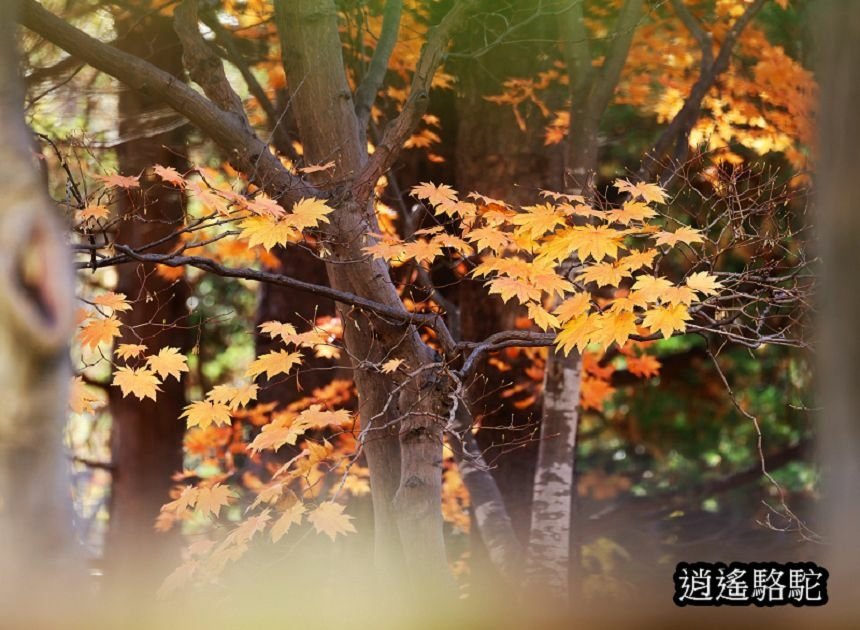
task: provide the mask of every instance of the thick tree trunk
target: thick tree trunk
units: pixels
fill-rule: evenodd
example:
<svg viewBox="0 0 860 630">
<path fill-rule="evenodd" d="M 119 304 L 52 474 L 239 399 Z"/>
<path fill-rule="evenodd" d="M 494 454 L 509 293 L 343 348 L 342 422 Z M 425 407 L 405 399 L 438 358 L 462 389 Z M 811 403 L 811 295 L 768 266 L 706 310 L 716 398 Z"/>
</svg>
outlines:
<svg viewBox="0 0 860 630">
<path fill-rule="evenodd" d="M 57 622 L 80 591 L 74 587 L 83 575 L 73 574 L 76 543 L 74 539 L 67 463 L 62 448 L 61 431 L 66 415 L 68 377 L 68 343 L 72 330 L 73 288 L 71 261 L 60 222 L 38 176 L 24 119 L 14 49 L 14 19 L 7 14 L 0 25 L 0 162 L 4 170 L 0 211 L 0 395 L 5 409 L 0 417 L 0 575 L 0 606 L 6 623 L 23 627 L 36 620 Z"/>
<path fill-rule="evenodd" d="M 856 618 L 856 591 L 860 573 L 860 547 L 857 536 L 857 524 L 860 514 L 857 489 L 860 475 L 860 425 L 858 421 L 858 393 L 857 364 L 860 359 L 860 336 L 857 332 L 857 322 L 860 317 L 860 297 L 857 292 L 858 242 L 860 235 L 860 215 L 857 210 L 860 197 L 856 183 L 857 147 L 860 142 L 860 121 L 855 111 L 860 92 L 860 67 L 856 64 L 860 50 L 860 15 L 852 2 L 826 2 L 819 4 L 817 13 L 818 63 L 821 80 L 818 161 L 816 168 L 818 246 L 823 264 L 822 290 L 818 302 L 821 307 L 818 325 L 820 339 L 819 364 L 820 408 L 820 459 L 825 475 L 825 514 L 828 528 L 827 537 L 830 601 L 837 618 Z"/>
<path fill-rule="evenodd" d="M 117 388 L 111 388 L 110 409 L 113 418 L 112 455 L 114 467 L 106 561 L 110 582 L 129 592 L 141 586 L 151 592 L 175 564 L 179 549 L 179 533 L 159 534 L 152 528 L 160 507 L 168 500 L 172 474 L 182 469 L 183 422 L 179 417 L 186 402 L 184 383 L 172 378 L 164 379 L 157 401 L 122 396 Z M 122 89 L 119 100 L 119 134 L 126 141 L 117 148 L 119 171 L 127 176 L 142 173 L 140 189 L 120 192 L 118 202 L 120 224 L 116 241 L 135 248 L 167 236 L 181 227 L 184 219 L 183 194 L 177 189 L 163 184 L 150 172 L 153 165 L 171 166 L 184 173 L 189 167 L 182 157 L 186 149 L 184 128 L 148 137 L 145 122 L 164 108 L 160 103 L 136 91 Z M 133 263 L 118 267 L 117 289 L 134 302 L 132 309 L 122 315 L 125 333 L 120 342 L 145 344 L 150 355 L 167 346 L 188 350 L 187 307 L 188 288 L 185 280 L 167 280 L 158 274 L 154 265 Z M 155 16 L 119 20 L 120 47 L 178 76 L 182 76 L 181 49 L 170 20 Z M 158 249 L 165 253 L 178 244 L 171 240 Z"/>
<path fill-rule="evenodd" d="M 434 353 L 422 343 L 415 330 L 406 330 L 341 304 L 337 306 L 345 324 L 345 346 L 354 359 L 363 437 L 362 444 L 368 462 L 373 499 L 378 570 L 389 581 L 396 580 L 405 565 L 414 591 L 427 597 L 448 592 L 450 580 L 442 533 L 441 492 L 442 430 L 444 426 L 444 388 L 439 388 L 435 370 L 428 368 Z M 334 179 L 356 175 L 367 160 L 366 149 L 361 143 L 354 107 L 343 66 L 335 5 L 331 0 L 276 1 L 277 26 L 281 36 L 288 83 L 306 158 L 313 164 L 333 160 L 337 163 Z M 331 286 L 398 308 L 404 308 L 383 261 L 368 258 L 361 250 L 379 230 L 372 206 L 360 206 L 346 198 L 340 200 L 325 236 L 333 257 L 327 267 Z M 395 393 L 390 379 L 373 370 L 362 370 L 358 362 L 376 362 L 395 356 L 403 359 L 408 371 L 427 370 L 419 379 L 412 379 Z"/>
</svg>

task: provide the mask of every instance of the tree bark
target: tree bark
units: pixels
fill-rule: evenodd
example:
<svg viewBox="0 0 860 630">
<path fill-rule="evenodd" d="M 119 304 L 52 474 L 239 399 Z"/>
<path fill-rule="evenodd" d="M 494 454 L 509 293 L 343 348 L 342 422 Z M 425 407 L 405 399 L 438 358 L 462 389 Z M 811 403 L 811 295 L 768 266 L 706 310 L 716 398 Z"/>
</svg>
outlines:
<svg viewBox="0 0 860 630">
<path fill-rule="evenodd" d="M 105 557 L 110 583 L 129 596 L 154 590 L 177 560 L 180 540 L 178 532 L 162 534 L 152 528 L 161 505 L 168 501 L 172 475 L 183 468 L 182 444 L 185 428 L 180 416 L 186 403 L 184 381 L 166 378 L 156 401 L 122 396 L 117 387 L 110 390 L 110 410 L 112 417 L 112 457 L 115 470 L 111 491 L 110 519 Z M 117 148 L 119 171 L 126 175 L 142 174 L 140 188 L 120 192 L 117 209 L 121 220 L 115 240 L 124 245 L 138 247 L 168 236 L 182 226 L 184 219 L 184 195 L 179 189 L 163 184 L 152 174 L 151 167 L 159 163 L 185 173 L 189 166 L 182 156 L 186 150 L 186 134 L 183 127 L 148 138 L 137 133 L 151 116 L 164 107 L 159 101 L 135 90 L 121 90 L 118 108 L 120 137 L 135 137 Z M 188 351 L 190 338 L 186 320 L 188 287 L 184 279 L 168 280 L 159 275 L 153 263 L 134 263 L 118 266 L 117 291 L 126 294 L 133 303 L 132 309 L 120 316 L 125 326 L 121 343 L 146 344 L 150 356 L 169 346 Z M 169 19 L 156 16 L 118 20 L 119 48 L 144 59 L 179 78 L 182 74 L 180 45 Z M 176 239 L 163 244 L 157 251 L 166 252 L 177 246 Z"/>
<path fill-rule="evenodd" d="M 14 20 L 7 14 L 0 25 L 0 162 L 5 170 L 0 186 L 3 202 L 0 206 L 0 390 L 5 411 L 0 418 L 0 573 L 0 605 L 6 622 L 23 627 L 38 620 L 38 624 L 58 622 L 81 592 L 75 587 L 84 573 L 77 573 L 76 546 L 72 521 L 68 468 L 61 442 L 61 429 L 66 417 L 67 389 L 69 375 L 68 346 L 73 324 L 73 286 L 71 261 L 61 223 L 36 171 L 30 136 L 24 122 L 14 46 Z"/>
<path fill-rule="evenodd" d="M 855 111 L 860 92 L 860 70 L 856 62 L 860 47 L 860 16 L 852 2 L 826 2 L 817 7 L 818 68 L 821 83 L 816 174 L 817 207 L 816 220 L 818 247 L 823 263 L 821 294 L 818 298 L 819 374 L 818 380 L 821 412 L 819 416 L 819 455 L 824 474 L 824 514 L 826 518 L 827 566 L 830 572 L 830 607 L 836 618 L 856 618 L 856 589 L 860 575 L 860 547 L 857 536 L 858 503 L 857 484 L 860 477 L 860 430 L 857 399 L 858 383 L 856 366 L 860 356 L 860 337 L 857 333 L 857 322 L 860 317 L 860 299 L 856 290 L 860 231 L 860 215 L 857 211 L 860 195 L 856 183 L 857 146 L 860 141 L 860 122 Z"/>
</svg>

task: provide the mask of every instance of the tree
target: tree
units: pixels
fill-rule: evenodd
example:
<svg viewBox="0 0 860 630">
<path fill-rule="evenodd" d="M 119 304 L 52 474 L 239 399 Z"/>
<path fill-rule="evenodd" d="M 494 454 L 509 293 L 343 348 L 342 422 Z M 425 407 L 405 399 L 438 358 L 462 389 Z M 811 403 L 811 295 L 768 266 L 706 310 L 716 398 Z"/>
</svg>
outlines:
<svg viewBox="0 0 860 630">
<path fill-rule="evenodd" d="M 67 464 L 61 447 L 61 429 L 68 383 L 67 349 L 72 328 L 73 294 L 70 255 L 64 241 L 63 228 L 45 193 L 33 156 L 33 142 L 25 125 L 11 22 L 6 20 L 0 28 L 0 121 L 3 141 L 0 150 L 4 165 L 16 174 L 2 181 L 4 204 L 0 211 L 3 239 L 2 255 L 0 359 L 3 399 L 7 407 L 0 425 L 0 565 L 7 576 L 0 591 L 0 602 L 13 618 L 25 612 L 16 606 L 24 602 L 37 607 L 46 605 L 48 598 L 59 597 L 66 578 L 74 575 L 76 555 L 67 482 Z"/>
<path fill-rule="evenodd" d="M 617 88 L 632 101 L 634 80 L 622 75 L 643 11 L 641 2 L 625 2 L 617 18 L 600 13 L 587 20 L 581 4 L 541 5 L 562 24 L 567 73 L 547 74 L 547 82 L 570 85 L 569 124 L 553 123 L 552 137 L 568 135 L 565 190 L 537 192 L 534 205 L 459 193 L 449 186 L 422 183 L 411 190 L 437 226 L 394 234 L 374 202 L 382 181 L 425 121 L 430 93 L 452 36 L 482 15 L 480 3 L 460 0 L 438 19 L 411 6 L 423 44 L 404 73 L 387 75 L 404 13 L 399 2 L 386 2 L 375 48 L 353 45 L 359 71 L 346 61 L 335 2 L 276 2 L 273 18 L 280 44 L 291 114 L 301 141 L 301 168 L 287 150 L 280 154 L 258 135 L 220 60 L 201 34 L 196 1 L 183 1 L 173 13 L 186 68 L 205 96 L 141 59 L 99 42 L 28 0 L 21 23 L 83 61 L 175 109 L 218 146 L 229 164 L 223 168 L 241 189 L 199 175 L 162 171 L 161 180 L 189 192 L 204 209 L 175 231 L 185 245 L 173 253 L 109 241 L 78 268 L 150 263 L 282 286 L 336 302 L 343 329 L 342 348 L 354 372 L 360 420 L 355 457 L 344 457 L 328 468 L 346 478 L 359 456 L 368 462 L 378 569 L 392 582 L 408 583 L 424 600 L 451 592 L 441 511 L 446 438 L 454 455 L 488 554 L 511 584 L 522 584 L 522 553 L 500 492 L 471 431 L 472 413 L 465 391 L 485 357 L 512 348 L 559 348 L 547 371 L 541 446 L 531 527 L 532 581 L 565 598 L 578 402 L 590 395 L 612 357 L 623 355 L 629 366 L 643 360 L 644 344 L 688 331 L 745 345 L 796 344 L 794 312 L 808 288 L 796 278 L 805 265 L 804 256 L 757 255 L 764 242 L 791 238 L 790 226 L 780 219 L 765 237 L 758 230 L 775 215 L 765 184 L 730 196 L 737 183 L 710 172 L 711 200 L 690 184 L 688 193 L 706 197 L 699 230 L 666 209 L 667 192 L 652 180 L 658 163 L 663 185 L 684 170 L 665 162 L 668 150 L 683 163 L 696 130 L 703 98 L 727 63 L 736 39 L 763 3 L 757 2 L 719 23 L 722 45 L 716 56 L 684 4 L 674 2 L 675 16 L 701 47 L 702 70 L 642 165 L 642 176 L 595 186 L 601 122 Z M 417 266 L 448 257 L 502 298 L 529 314 L 529 326 L 463 342 L 452 334 L 451 313 L 413 307 L 389 268 L 405 262 Z M 273 539 L 304 518 L 333 538 L 353 527 L 323 483 L 308 507 L 284 487 L 318 469 L 329 459 L 331 442 L 306 440 L 301 453 L 273 475 L 252 506 L 261 509 L 225 537 L 209 560 L 187 563 L 178 578 L 233 560 L 272 519 L 271 502 L 281 515 L 270 530 Z M 254 378 L 290 374 L 306 350 L 334 344 L 333 335 L 316 329 L 300 332 L 280 319 L 263 323 L 263 332 L 291 347 L 262 354 L 247 368 L 248 383 L 218 385 L 184 410 L 189 427 L 229 426 L 259 393 Z M 349 426 L 351 417 L 313 402 L 277 411 L 260 411 L 264 426 L 248 447 L 252 452 L 294 445 L 309 431 Z M 329 286 L 248 264 L 232 265 L 217 248 L 233 242 L 254 251 L 305 246 L 325 262 Z M 140 355 L 114 369 L 114 383 L 126 397 L 154 398 L 173 373 L 155 369 L 152 356 Z M 217 515 L 230 499 L 226 486 L 212 480 L 178 489 L 165 517 L 186 519 L 191 512 Z M 587 29 L 608 23 L 616 25 L 598 70 L 587 46 Z M 541 104 L 539 87 L 520 77 L 499 102 Z M 94 346 L 116 337 L 107 317 L 87 324 Z M 376 101 L 385 79 L 408 84 L 399 101 Z M 717 267 L 733 248 L 756 252 L 732 267 Z M 106 189 L 136 188 L 137 178 L 103 178 Z M 527 15 L 498 35 L 503 40 L 532 19 Z M 368 134 L 383 117 L 389 119 L 381 134 Z M 681 84 L 689 79 L 689 62 L 679 70 Z M 657 259 L 671 280 L 652 271 Z"/>
</svg>

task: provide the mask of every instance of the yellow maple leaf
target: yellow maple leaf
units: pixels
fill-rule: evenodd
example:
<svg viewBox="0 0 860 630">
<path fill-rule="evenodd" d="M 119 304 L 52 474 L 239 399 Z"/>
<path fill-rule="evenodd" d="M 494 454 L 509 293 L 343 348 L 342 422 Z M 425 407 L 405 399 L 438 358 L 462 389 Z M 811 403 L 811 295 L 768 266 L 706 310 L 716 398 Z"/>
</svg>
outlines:
<svg viewBox="0 0 860 630">
<path fill-rule="evenodd" d="M 158 387 L 161 382 L 154 372 L 146 368 L 140 368 L 136 369 L 122 366 L 115 371 L 113 379 L 113 385 L 120 387 L 124 397 L 131 393 L 141 400 L 148 398 L 155 400 L 157 392 L 162 390 Z"/>
<path fill-rule="evenodd" d="M 682 332 L 686 331 L 686 323 L 691 317 L 685 304 L 671 304 L 673 305 L 660 306 L 646 311 L 643 321 L 643 326 L 647 328 L 653 333 L 660 332 L 667 340 L 675 331 Z"/>
<path fill-rule="evenodd" d="M 80 220 L 86 221 L 90 219 L 96 221 L 99 219 L 107 219 L 110 215 L 110 211 L 106 206 L 98 204 L 89 204 L 84 209 L 79 211 Z"/>
<path fill-rule="evenodd" d="M 628 255 L 621 258 L 618 261 L 619 266 L 631 272 L 644 268 L 652 268 L 654 260 L 659 252 L 655 248 L 642 251 L 633 251 Z"/>
<path fill-rule="evenodd" d="M 305 512 L 305 505 L 297 500 L 292 506 L 288 507 L 280 517 L 273 523 L 270 534 L 273 542 L 278 542 L 289 530 L 293 524 L 300 524 Z"/>
<path fill-rule="evenodd" d="M 226 405 L 232 410 L 245 406 L 251 401 L 256 399 L 259 389 L 256 384 L 248 384 L 236 387 L 230 385 L 222 384 L 214 387 L 208 392 L 206 398 L 215 403 Z"/>
<path fill-rule="evenodd" d="M 662 298 L 666 290 L 672 288 L 672 283 L 664 277 L 645 275 L 641 275 L 636 278 L 632 288 L 643 299 L 652 302 Z"/>
<path fill-rule="evenodd" d="M 231 425 L 231 419 L 230 409 L 227 405 L 207 400 L 203 400 L 193 402 L 186 406 L 179 418 L 186 418 L 187 422 L 187 428 L 191 428 L 195 426 L 205 428 L 213 424 L 218 425 Z"/>
<path fill-rule="evenodd" d="M 513 298 L 516 298 L 519 303 L 524 304 L 530 301 L 539 301 L 542 293 L 541 289 L 521 280 L 504 276 L 500 276 L 487 283 L 490 294 L 499 294 L 506 303 Z"/>
<path fill-rule="evenodd" d="M 543 330 L 546 331 L 552 328 L 557 328 L 561 326 L 561 323 L 557 317 L 550 313 L 537 303 L 528 303 L 528 317 L 539 327 Z"/>
<path fill-rule="evenodd" d="M 129 310 L 132 308 L 130 304 L 128 304 L 126 295 L 122 293 L 117 293 L 110 291 L 97 296 L 92 300 L 93 304 L 111 309 L 117 312 L 121 312 Z"/>
<path fill-rule="evenodd" d="M 403 364 L 403 359 L 395 358 L 389 360 L 382 364 L 381 371 L 386 374 L 395 372 L 399 366 Z"/>
<path fill-rule="evenodd" d="M 147 357 L 147 365 L 163 379 L 172 376 L 177 380 L 181 378 L 181 373 L 189 371 L 186 357 L 180 353 L 178 348 L 170 347 L 164 347 L 157 354 Z"/>
<path fill-rule="evenodd" d="M 333 411 L 326 410 L 319 404 L 314 404 L 299 414 L 298 421 L 305 424 L 309 427 L 316 428 L 323 428 L 329 425 L 341 426 L 348 425 L 352 422 L 352 417 L 348 410 L 344 409 L 340 409 Z"/>
<path fill-rule="evenodd" d="M 94 412 L 96 404 L 102 402 L 99 396 L 86 384 L 81 376 L 72 377 L 69 394 L 69 403 L 71 410 L 75 413 L 90 413 Z"/>
<path fill-rule="evenodd" d="M 687 277 L 686 284 L 689 288 L 704 295 L 710 296 L 718 294 L 720 290 L 724 289 L 724 285 L 718 281 L 716 277 L 703 271 L 694 273 Z"/>
<path fill-rule="evenodd" d="M 140 356 L 148 348 L 142 344 L 119 344 L 115 351 L 116 356 L 121 359 L 126 360 Z"/>
<path fill-rule="evenodd" d="M 304 230 L 317 227 L 322 223 L 329 223 L 328 214 L 334 212 L 334 209 L 326 204 L 322 199 L 314 198 L 302 198 L 292 206 L 290 213 L 283 220 L 300 232 Z"/>
<path fill-rule="evenodd" d="M 585 292 L 580 292 L 565 300 L 552 312 L 559 317 L 561 322 L 566 322 L 589 311 L 591 307 L 591 297 L 589 293 Z"/>
<path fill-rule="evenodd" d="M 632 274 L 617 261 L 615 262 L 604 262 L 591 265 L 585 268 L 576 278 L 587 283 L 592 282 L 596 283 L 598 287 L 609 286 L 618 287 L 624 277 L 628 277 Z"/>
<path fill-rule="evenodd" d="M 590 256 L 597 262 L 601 262 L 605 257 L 616 258 L 618 254 L 618 249 L 622 247 L 623 234 L 612 228 L 605 226 L 576 226 L 551 236 L 538 248 L 539 254 L 539 259 L 552 260 L 557 262 L 567 259 L 571 254 L 576 253 L 582 261 Z"/>
<path fill-rule="evenodd" d="M 268 321 L 259 325 L 261 332 L 268 335 L 273 339 L 280 337 L 285 340 L 293 337 L 298 333 L 292 324 L 275 321 Z"/>
<path fill-rule="evenodd" d="M 318 533 L 325 533 L 333 542 L 338 534 L 344 534 L 357 532 L 351 522 L 353 517 L 343 514 L 344 506 L 331 501 L 327 501 L 308 514 L 308 520 L 314 527 Z"/>
<path fill-rule="evenodd" d="M 559 332 L 554 342 L 564 354 L 568 354 L 575 346 L 582 353 L 590 342 L 590 338 L 596 327 L 595 316 L 587 313 L 568 320 Z"/>
<path fill-rule="evenodd" d="M 420 238 L 415 241 L 404 243 L 402 248 L 405 259 L 413 259 L 419 264 L 423 262 L 431 263 L 434 259 L 442 254 L 442 246 L 432 241 L 427 241 Z"/>
<path fill-rule="evenodd" d="M 488 249 L 498 254 L 505 250 L 511 243 L 510 237 L 504 232 L 494 227 L 484 227 L 470 231 L 466 237 L 470 242 L 475 243 L 478 250 Z"/>
<path fill-rule="evenodd" d="M 606 348 L 613 342 L 617 343 L 619 348 L 625 344 L 631 335 L 635 334 L 637 330 L 636 316 L 632 312 L 623 310 L 609 311 L 597 316 L 595 324 L 595 330 L 592 335 L 592 339 Z"/>
<path fill-rule="evenodd" d="M 623 204 L 621 209 L 612 210 L 606 213 L 606 218 L 610 221 L 618 222 L 624 225 L 628 225 L 633 221 L 643 221 L 646 219 L 654 217 L 657 213 L 649 206 L 645 203 L 634 201 L 628 201 Z"/>
<path fill-rule="evenodd" d="M 99 318 L 89 321 L 79 332 L 78 336 L 80 341 L 83 346 L 93 349 L 97 348 L 100 343 L 109 343 L 113 338 L 121 336 L 120 330 L 121 322 L 116 318 L 112 316 L 108 318 Z"/>
<path fill-rule="evenodd" d="M 329 161 L 324 164 L 320 164 L 310 165 L 303 167 L 298 168 L 298 171 L 304 174 L 309 174 L 326 171 L 335 167 L 335 161 Z"/>
<path fill-rule="evenodd" d="M 289 243 L 298 242 L 301 238 L 301 234 L 286 218 L 282 220 L 267 216 L 252 216 L 243 220 L 239 225 L 241 231 L 239 235 L 240 239 L 247 240 L 249 247 L 260 245 L 269 251 L 277 246 L 285 246 Z"/>
<path fill-rule="evenodd" d="M 702 235 L 699 231 L 689 227 L 684 226 L 672 232 L 661 231 L 654 234 L 656 245 L 666 245 L 673 247 L 679 242 L 683 242 L 688 244 L 699 243 L 703 243 L 704 239 Z"/>
<path fill-rule="evenodd" d="M 274 200 L 262 193 L 252 200 L 246 200 L 245 205 L 253 212 L 258 215 L 279 218 L 287 214 L 285 209 Z"/>
<path fill-rule="evenodd" d="M 619 191 L 628 193 L 635 198 L 640 198 L 648 202 L 665 203 L 666 197 L 665 190 L 657 184 L 643 183 L 638 183 L 634 184 L 625 179 L 616 179 L 615 186 Z"/>
<path fill-rule="evenodd" d="M 161 511 L 169 512 L 180 515 L 196 504 L 199 491 L 194 486 L 186 485 L 182 490 L 177 498 L 161 507 Z"/>
<path fill-rule="evenodd" d="M 688 306 L 698 299 L 696 293 L 690 288 L 686 286 L 675 286 L 665 290 L 661 297 L 661 302 L 669 304 L 684 304 Z"/>
<path fill-rule="evenodd" d="M 302 356 L 300 352 L 294 352 L 290 353 L 285 350 L 277 350 L 261 356 L 251 363 L 245 373 L 245 376 L 255 378 L 264 373 L 270 379 L 274 376 L 282 373 L 287 374 L 296 365 L 301 364 L 302 360 Z"/>
<path fill-rule="evenodd" d="M 235 497 L 228 486 L 217 483 L 213 486 L 199 488 L 196 504 L 196 510 L 201 512 L 205 515 L 210 514 L 216 518 L 220 515 L 220 508 L 229 504 L 229 499 Z"/>
<path fill-rule="evenodd" d="M 555 228 L 566 224 L 566 218 L 560 214 L 555 206 L 546 203 L 541 205 L 527 206 L 522 208 L 525 212 L 517 214 L 511 217 L 510 222 L 514 225 L 519 226 L 517 232 L 521 233 L 527 237 L 533 239 L 538 239 L 548 232 L 555 230 Z"/>
<path fill-rule="evenodd" d="M 427 200 L 431 205 L 435 206 L 440 204 L 454 202 L 457 198 L 457 191 L 450 186 L 445 184 L 441 184 L 437 186 L 429 182 L 422 182 L 411 189 L 411 193 L 417 198 Z"/>
</svg>

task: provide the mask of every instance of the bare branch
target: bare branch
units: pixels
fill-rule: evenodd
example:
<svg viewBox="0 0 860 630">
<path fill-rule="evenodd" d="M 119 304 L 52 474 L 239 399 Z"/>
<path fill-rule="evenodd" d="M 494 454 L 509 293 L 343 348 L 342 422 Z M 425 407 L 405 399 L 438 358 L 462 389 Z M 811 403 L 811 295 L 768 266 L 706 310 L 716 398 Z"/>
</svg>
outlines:
<svg viewBox="0 0 860 630">
<path fill-rule="evenodd" d="M 220 146 L 240 170 L 269 192 L 276 192 L 288 204 L 303 197 L 323 196 L 318 190 L 287 170 L 261 140 L 239 122 L 236 117 L 227 113 L 172 75 L 139 58 L 96 40 L 45 9 L 35 0 L 21 0 L 20 20 L 23 25 L 79 59 L 116 78 L 131 88 L 159 98 L 188 119 Z"/>
</svg>

